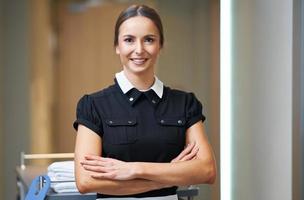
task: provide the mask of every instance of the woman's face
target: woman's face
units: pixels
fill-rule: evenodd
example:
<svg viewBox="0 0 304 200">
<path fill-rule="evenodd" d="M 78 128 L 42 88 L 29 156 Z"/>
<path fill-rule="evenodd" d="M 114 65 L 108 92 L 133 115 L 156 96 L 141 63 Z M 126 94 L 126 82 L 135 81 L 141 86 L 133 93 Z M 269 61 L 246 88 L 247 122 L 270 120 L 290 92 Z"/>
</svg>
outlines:
<svg viewBox="0 0 304 200">
<path fill-rule="evenodd" d="M 137 16 L 128 19 L 122 23 L 119 29 L 118 41 L 118 45 L 116 47 L 116 52 L 120 57 L 121 62 L 125 70 L 126 70 L 130 73 L 134 73 L 136 74 L 149 71 L 154 73 L 154 66 L 158 56 L 161 48 L 160 41 L 160 37 L 159 32 L 153 21 L 148 18 L 141 16 Z"/>
</svg>

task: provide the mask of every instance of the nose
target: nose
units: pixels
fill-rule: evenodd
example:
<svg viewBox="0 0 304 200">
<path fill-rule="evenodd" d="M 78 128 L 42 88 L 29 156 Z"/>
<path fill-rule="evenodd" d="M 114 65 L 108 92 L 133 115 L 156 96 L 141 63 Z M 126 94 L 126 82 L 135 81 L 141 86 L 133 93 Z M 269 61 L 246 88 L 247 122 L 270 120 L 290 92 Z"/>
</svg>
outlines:
<svg viewBox="0 0 304 200">
<path fill-rule="evenodd" d="M 135 53 L 138 54 L 142 54 L 144 50 L 144 49 L 143 45 L 141 41 L 137 41 L 135 49 Z"/>
</svg>

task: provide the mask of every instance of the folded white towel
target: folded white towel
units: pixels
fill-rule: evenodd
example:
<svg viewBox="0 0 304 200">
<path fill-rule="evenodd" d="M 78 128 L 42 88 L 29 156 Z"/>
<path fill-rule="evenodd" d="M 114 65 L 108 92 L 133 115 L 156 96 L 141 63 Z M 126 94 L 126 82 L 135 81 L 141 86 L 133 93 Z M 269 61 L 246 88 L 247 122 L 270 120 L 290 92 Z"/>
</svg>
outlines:
<svg viewBox="0 0 304 200">
<path fill-rule="evenodd" d="M 78 192 L 75 181 L 74 168 L 74 161 L 64 161 L 60 162 L 55 162 L 48 166 L 48 176 L 50 177 L 52 184 L 51 182 L 51 187 L 54 191 L 58 193 L 73 192 Z M 60 182 L 55 182 L 58 181 Z"/>
<path fill-rule="evenodd" d="M 51 171 L 46 174 L 50 177 L 51 181 L 62 181 L 71 180 L 75 180 L 75 176 L 74 173 L 62 173 L 64 172 L 56 173 Z"/>
<path fill-rule="evenodd" d="M 74 173 L 74 161 L 64 161 L 60 162 L 55 162 L 48 166 L 48 171 L 57 172 L 70 172 Z"/>
<path fill-rule="evenodd" d="M 57 183 L 53 184 L 53 186 L 52 187 L 55 192 L 59 193 L 74 192 L 79 192 L 76 186 L 76 183 L 74 182 L 65 182 L 61 183 Z"/>
</svg>

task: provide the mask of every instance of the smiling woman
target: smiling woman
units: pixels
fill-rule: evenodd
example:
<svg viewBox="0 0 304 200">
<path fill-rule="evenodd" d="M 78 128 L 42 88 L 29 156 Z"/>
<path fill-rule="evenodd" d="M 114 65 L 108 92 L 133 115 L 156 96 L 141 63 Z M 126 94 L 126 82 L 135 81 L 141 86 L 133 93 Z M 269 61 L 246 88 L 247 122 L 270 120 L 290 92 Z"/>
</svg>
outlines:
<svg viewBox="0 0 304 200">
<path fill-rule="evenodd" d="M 158 56 L 161 48 L 160 39 L 160 35 L 158 30 L 154 24 L 149 18 L 141 16 L 137 16 L 129 19 L 122 23 L 119 29 L 118 43 L 116 47 L 116 52 L 120 57 L 121 62 L 124 67 L 124 71 L 126 74 L 126 76 L 132 76 L 132 74 L 138 74 L 136 73 L 146 74 L 147 77 L 152 77 L 151 81 L 155 80 L 153 76 L 154 72 L 154 66 Z"/>
<path fill-rule="evenodd" d="M 77 118 L 74 124 L 77 134 L 75 149 L 75 159 L 76 181 L 79 191 L 83 193 L 92 192 L 98 192 L 97 199 L 128 199 L 139 198 L 161 200 L 177 200 L 176 190 L 178 186 L 203 183 L 214 184 L 216 173 L 216 166 L 212 150 L 205 133 L 203 124 L 205 117 L 202 113 L 202 106 L 194 94 L 166 87 L 154 74 L 156 62 L 164 42 L 162 23 L 159 16 L 155 10 L 143 5 L 133 5 L 122 12 L 116 21 L 114 43 L 117 55 L 119 55 L 123 70 L 115 75 L 115 84 L 103 90 L 82 97 L 77 106 Z"/>
</svg>

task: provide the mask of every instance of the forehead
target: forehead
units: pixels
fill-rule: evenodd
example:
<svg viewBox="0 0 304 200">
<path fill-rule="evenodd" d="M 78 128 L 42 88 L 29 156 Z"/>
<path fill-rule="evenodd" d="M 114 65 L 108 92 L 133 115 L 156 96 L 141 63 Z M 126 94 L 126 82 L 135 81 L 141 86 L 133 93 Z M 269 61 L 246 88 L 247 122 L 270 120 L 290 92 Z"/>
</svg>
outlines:
<svg viewBox="0 0 304 200">
<path fill-rule="evenodd" d="M 119 35 L 134 35 L 136 36 L 152 34 L 153 35 L 159 35 L 158 29 L 152 20 L 146 17 L 142 16 L 135 16 L 137 17 L 132 17 L 123 22 L 120 26 L 119 31 Z"/>
</svg>

